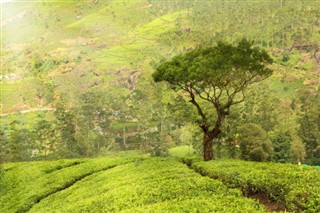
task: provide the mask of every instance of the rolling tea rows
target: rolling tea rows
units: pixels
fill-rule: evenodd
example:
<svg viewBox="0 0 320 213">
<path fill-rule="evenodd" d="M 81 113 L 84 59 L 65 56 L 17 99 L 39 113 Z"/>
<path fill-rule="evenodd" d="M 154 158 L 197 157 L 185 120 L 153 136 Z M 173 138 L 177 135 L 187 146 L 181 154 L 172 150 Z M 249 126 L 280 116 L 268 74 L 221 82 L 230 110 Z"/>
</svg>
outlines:
<svg viewBox="0 0 320 213">
<path fill-rule="evenodd" d="M 200 161 L 196 159 L 184 159 L 185 165 L 174 158 L 136 158 L 107 158 L 66 160 L 39 162 L 7 163 L 3 166 L 0 175 L 0 205 L 2 212 L 153 212 L 267 212 L 260 204 L 244 196 L 256 193 L 267 193 L 270 199 L 284 203 L 290 212 L 320 212 L 320 170 L 313 167 L 271 163 L 260 163 L 240 161 L 225 161 L 221 160 L 208 162 Z"/>
<path fill-rule="evenodd" d="M 246 194 L 258 193 L 263 192 L 267 193 L 271 200 L 279 201 L 285 203 L 289 211 L 300 212 L 320 212 L 320 170 L 314 167 L 285 164 L 267 163 L 260 163 L 240 161 L 221 161 L 207 162 L 189 161 L 188 164 L 196 171 L 203 175 L 220 180 L 229 187 L 234 188 L 239 188 Z"/>
<path fill-rule="evenodd" d="M 4 179 L 8 179 L 14 172 L 18 175 L 26 174 L 30 175 L 34 172 L 35 176 L 21 178 L 17 187 L 10 185 L 2 192 L 1 200 L 3 212 L 23 212 L 29 210 L 29 212 L 152 212 L 239 212 L 244 210 L 248 212 L 267 212 L 262 206 L 253 200 L 243 197 L 240 190 L 227 188 L 221 181 L 202 176 L 175 159 L 150 158 L 136 158 L 131 160 L 125 159 L 104 159 L 72 161 L 64 161 L 59 167 L 59 162 L 39 162 L 37 168 L 37 163 L 22 163 L 10 168 L 4 175 Z"/>
<path fill-rule="evenodd" d="M 0 175 L 0 208 L 2 212 L 24 212 L 30 209 L 35 204 L 39 202 L 46 197 L 70 186 L 76 182 L 96 172 L 102 171 L 133 160 L 134 159 L 129 160 L 125 158 L 118 159 L 116 158 L 105 159 L 101 158 L 102 159 L 83 160 L 85 159 L 77 160 L 65 160 L 41 162 L 9 163 L 5 165 Z"/>
</svg>

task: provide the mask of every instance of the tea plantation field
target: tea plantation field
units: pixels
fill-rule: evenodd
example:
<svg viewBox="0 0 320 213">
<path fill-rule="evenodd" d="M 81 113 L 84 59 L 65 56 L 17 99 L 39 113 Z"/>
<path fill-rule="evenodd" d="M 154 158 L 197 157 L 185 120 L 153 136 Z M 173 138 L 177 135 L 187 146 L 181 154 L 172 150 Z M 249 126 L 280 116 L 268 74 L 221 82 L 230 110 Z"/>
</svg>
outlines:
<svg viewBox="0 0 320 213">
<path fill-rule="evenodd" d="M 1 212 L 268 212 L 262 205 L 246 196 L 250 192 L 265 191 L 269 194 L 271 199 L 278 199 L 286 204 L 288 211 L 299 212 L 319 212 L 320 208 L 319 175 L 320 169 L 290 165 L 284 165 L 268 163 L 263 164 L 240 161 L 222 161 L 202 162 L 197 159 L 187 159 L 181 160 L 170 158 L 131 157 L 127 158 L 115 158 L 77 159 L 68 160 L 33 162 L 10 163 L 2 165 L 0 187 L 0 206 Z"/>
</svg>

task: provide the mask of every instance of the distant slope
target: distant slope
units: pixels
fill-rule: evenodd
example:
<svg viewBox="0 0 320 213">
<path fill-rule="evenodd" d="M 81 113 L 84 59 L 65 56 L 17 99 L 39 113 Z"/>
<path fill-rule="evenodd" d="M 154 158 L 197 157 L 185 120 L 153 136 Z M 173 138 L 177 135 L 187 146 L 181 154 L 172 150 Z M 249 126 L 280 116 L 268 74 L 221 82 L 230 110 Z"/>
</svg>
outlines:
<svg viewBox="0 0 320 213">
<path fill-rule="evenodd" d="M 212 45 L 218 40 L 224 40 L 232 42 L 240 38 L 244 37 L 254 40 L 257 45 L 267 48 L 276 60 L 276 74 L 270 83 L 271 87 L 282 96 L 284 86 L 290 89 L 284 96 L 289 98 L 294 96 L 295 90 L 301 86 L 301 82 L 315 85 L 319 83 L 318 75 L 320 61 L 314 56 L 319 55 L 320 25 L 320 5 L 315 1 L 260 1 L 252 4 L 252 1 L 205 1 L 199 2 L 193 1 L 102 1 L 90 1 L 28 2 L 12 2 L 3 4 L 3 43 L 2 56 L 4 60 L 2 75 L 14 74 L 20 76 L 23 80 L 11 82 L 2 79 L 1 92 L 2 113 L 20 110 L 22 105 L 27 109 L 37 106 L 51 105 L 53 99 L 48 96 L 39 101 L 33 87 L 26 89 L 24 83 L 26 79 L 35 78 L 40 79 L 46 85 L 42 90 L 55 96 L 65 93 L 70 103 L 76 103 L 82 93 L 95 89 L 106 90 L 114 85 L 121 86 L 132 92 L 142 75 L 149 77 L 155 65 L 162 59 L 169 58 L 178 53 L 194 48 L 198 45 Z M 287 86 L 277 83 L 284 77 L 290 79 L 295 78 Z M 289 54 L 291 60 L 284 62 L 283 58 Z M 306 44 L 314 48 L 297 48 Z M 24 89 L 17 91 L 16 87 Z M 308 83 L 305 79 L 311 79 Z"/>
</svg>

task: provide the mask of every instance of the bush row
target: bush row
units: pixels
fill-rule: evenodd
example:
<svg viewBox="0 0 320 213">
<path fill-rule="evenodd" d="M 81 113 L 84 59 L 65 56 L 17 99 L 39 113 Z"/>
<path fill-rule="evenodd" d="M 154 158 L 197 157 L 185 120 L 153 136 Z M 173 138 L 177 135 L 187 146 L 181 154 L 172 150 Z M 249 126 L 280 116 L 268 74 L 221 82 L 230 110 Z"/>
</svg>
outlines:
<svg viewBox="0 0 320 213">
<path fill-rule="evenodd" d="M 312 167 L 287 164 L 273 163 L 261 163 L 241 161 L 217 161 L 205 162 L 194 160 L 189 163 L 194 170 L 206 176 L 220 180 L 228 186 L 232 188 L 239 188 L 246 194 L 262 192 L 266 192 L 270 199 L 283 202 L 290 211 L 299 212 L 320 212 L 320 170 Z"/>
<path fill-rule="evenodd" d="M 239 189 L 228 189 L 221 181 L 213 180 L 208 177 L 204 177 L 189 168 L 185 165 L 175 160 L 167 158 L 149 158 L 134 161 L 136 162 L 120 165 L 111 169 L 96 173 L 85 178 L 68 188 L 64 190 L 47 197 L 32 207 L 29 212 L 267 212 L 258 203 L 250 199 L 243 197 Z"/>
<path fill-rule="evenodd" d="M 1 173 L 0 186 L 1 189 L 0 194 L 0 208 L 2 212 L 26 212 L 34 205 L 46 197 L 54 193 L 64 189 L 70 186 L 79 180 L 96 172 L 102 171 L 124 163 L 130 162 L 134 159 L 116 158 L 99 158 L 101 159 L 73 160 L 67 160 L 40 162 L 30 162 L 5 164 Z"/>
</svg>

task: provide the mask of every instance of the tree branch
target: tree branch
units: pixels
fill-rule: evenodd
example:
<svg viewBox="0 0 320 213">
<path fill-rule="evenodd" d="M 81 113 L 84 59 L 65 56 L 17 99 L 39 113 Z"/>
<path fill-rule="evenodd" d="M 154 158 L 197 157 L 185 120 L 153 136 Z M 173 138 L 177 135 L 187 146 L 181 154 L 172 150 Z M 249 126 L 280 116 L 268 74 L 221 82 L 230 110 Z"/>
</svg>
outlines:
<svg viewBox="0 0 320 213">
<path fill-rule="evenodd" d="M 186 90 L 189 94 L 191 98 L 191 100 L 189 102 L 193 104 L 197 109 L 199 115 L 200 115 L 202 119 L 202 123 L 203 124 L 199 125 L 203 130 L 205 132 L 209 131 L 208 130 L 207 123 L 207 118 L 203 111 L 202 110 L 199 104 L 196 102 L 194 92 L 193 94 L 193 89 L 194 89 L 191 83 L 188 88 L 187 86 L 186 89 Z"/>
</svg>

